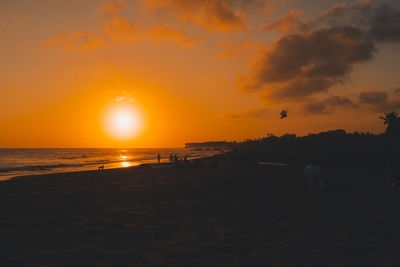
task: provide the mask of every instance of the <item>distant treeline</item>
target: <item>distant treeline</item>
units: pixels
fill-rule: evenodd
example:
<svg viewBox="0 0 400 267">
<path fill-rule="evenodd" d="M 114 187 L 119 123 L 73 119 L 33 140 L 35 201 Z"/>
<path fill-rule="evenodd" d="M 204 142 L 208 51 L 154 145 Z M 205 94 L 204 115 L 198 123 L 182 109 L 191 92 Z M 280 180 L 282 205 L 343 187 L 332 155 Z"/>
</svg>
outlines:
<svg viewBox="0 0 400 267">
<path fill-rule="evenodd" d="M 316 134 L 310 134 L 306 136 L 298 137 L 294 134 L 286 134 L 279 137 L 269 134 L 265 137 L 256 139 L 250 139 L 240 142 L 218 142 L 196 143 L 197 147 L 207 146 L 216 147 L 216 144 L 227 147 L 232 151 L 216 157 L 226 160 L 255 161 L 263 161 L 289 163 L 289 164 L 303 166 L 313 161 L 325 166 L 334 167 L 371 169 L 384 169 L 388 161 L 396 161 L 399 157 L 399 137 L 385 134 L 376 135 L 371 133 L 347 133 L 342 129 L 323 132 Z"/>
<path fill-rule="evenodd" d="M 204 149 L 208 148 L 215 149 L 231 149 L 235 144 L 236 146 L 237 142 L 217 141 L 212 141 L 210 142 L 206 142 L 190 143 L 186 143 L 185 146 L 187 148 L 197 148 Z"/>
<path fill-rule="evenodd" d="M 248 139 L 241 142 L 229 142 L 225 141 L 215 142 L 191 143 L 186 144 L 186 148 L 201 149 L 208 148 L 230 150 L 229 152 L 215 156 L 222 160 L 245 161 L 264 161 L 284 163 L 301 167 L 311 162 L 315 162 L 323 166 L 333 167 L 370 169 L 383 170 L 388 166 L 400 166 L 400 118 L 397 112 L 389 112 L 380 117 L 386 128 L 385 132 L 381 134 L 363 133 L 347 133 L 341 129 L 311 134 L 306 136 L 298 137 L 294 134 L 285 134 L 279 137 L 269 134 L 265 137 L 256 139 Z"/>
</svg>

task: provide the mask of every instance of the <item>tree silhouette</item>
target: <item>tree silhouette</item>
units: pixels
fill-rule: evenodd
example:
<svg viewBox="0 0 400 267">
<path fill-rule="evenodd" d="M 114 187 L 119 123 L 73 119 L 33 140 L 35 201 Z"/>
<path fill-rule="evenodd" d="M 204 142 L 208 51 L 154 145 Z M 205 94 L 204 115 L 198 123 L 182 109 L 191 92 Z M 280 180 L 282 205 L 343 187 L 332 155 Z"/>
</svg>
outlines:
<svg viewBox="0 0 400 267">
<path fill-rule="evenodd" d="M 393 136 L 396 136 L 400 134 L 400 119 L 397 112 L 392 112 L 388 113 L 384 113 L 384 116 L 381 116 L 380 119 L 382 119 L 387 127 L 385 133 L 385 134 Z"/>
</svg>

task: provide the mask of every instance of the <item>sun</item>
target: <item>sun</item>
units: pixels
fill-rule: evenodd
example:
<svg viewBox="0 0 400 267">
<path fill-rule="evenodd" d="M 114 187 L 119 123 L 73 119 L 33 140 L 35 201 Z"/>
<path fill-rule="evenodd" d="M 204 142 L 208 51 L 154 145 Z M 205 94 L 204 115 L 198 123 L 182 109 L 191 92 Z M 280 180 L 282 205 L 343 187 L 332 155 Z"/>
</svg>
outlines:
<svg viewBox="0 0 400 267">
<path fill-rule="evenodd" d="M 109 109 L 106 116 L 106 131 L 112 138 L 120 140 L 128 140 L 133 138 L 137 136 L 140 131 L 142 126 L 142 122 L 141 117 L 138 111 L 133 106 L 127 105 L 121 105 L 119 106 L 115 106 Z"/>
</svg>

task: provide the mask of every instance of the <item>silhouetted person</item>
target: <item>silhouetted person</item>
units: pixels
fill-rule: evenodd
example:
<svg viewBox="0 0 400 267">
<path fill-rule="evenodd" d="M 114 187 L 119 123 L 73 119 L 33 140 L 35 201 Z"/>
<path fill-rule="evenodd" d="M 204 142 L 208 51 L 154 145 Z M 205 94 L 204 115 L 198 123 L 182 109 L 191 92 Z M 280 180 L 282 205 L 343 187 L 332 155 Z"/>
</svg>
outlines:
<svg viewBox="0 0 400 267">
<path fill-rule="evenodd" d="M 157 156 L 158 164 L 160 164 L 160 161 L 161 157 L 159 153 L 158 154 Z"/>
<path fill-rule="evenodd" d="M 304 168 L 304 173 L 306 177 L 305 183 L 311 190 L 319 192 L 323 191 L 326 187 L 326 179 L 322 176 L 321 175 L 321 171 L 320 166 L 312 162 Z"/>
<path fill-rule="evenodd" d="M 178 162 L 178 158 L 176 153 L 174 156 L 174 162 L 177 163 Z"/>
<path fill-rule="evenodd" d="M 283 119 L 287 117 L 287 110 L 282 110 L 281 114 L 280 112 L 281 118 L 282 119 Z"/>
<path fill-rule="evenodd" d="M 170 160 L 171 165 L 173 162 L 173 156 L 174 155 L 170 154 L 169 158 Z"/>
</svg>

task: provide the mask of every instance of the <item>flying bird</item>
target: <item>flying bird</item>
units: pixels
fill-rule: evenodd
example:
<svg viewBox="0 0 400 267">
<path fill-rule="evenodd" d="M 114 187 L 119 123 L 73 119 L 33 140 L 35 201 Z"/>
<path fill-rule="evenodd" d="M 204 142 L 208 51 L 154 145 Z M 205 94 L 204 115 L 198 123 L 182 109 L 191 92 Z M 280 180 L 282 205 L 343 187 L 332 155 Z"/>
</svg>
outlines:
<svg viewBox="0 0 400 267">
<path fill-rule="evenodd" d="M 287 110 L 282 110 L 281 114 L 280 112 L 281 118 L 282 119 L 283 119 L 287 117 L 288 115 L 287 114 Z"/>
</svg>

